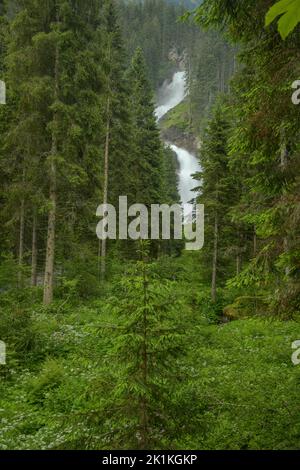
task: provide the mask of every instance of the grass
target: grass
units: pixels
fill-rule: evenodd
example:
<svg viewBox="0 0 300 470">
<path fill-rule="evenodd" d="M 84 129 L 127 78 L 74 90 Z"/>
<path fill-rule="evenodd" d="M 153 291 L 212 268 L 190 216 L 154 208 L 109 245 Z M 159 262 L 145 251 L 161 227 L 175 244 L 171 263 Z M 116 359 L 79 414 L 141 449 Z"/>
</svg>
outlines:
<svg viewBox="0 0 300 470">
<path fill-rule="evenodd" d="M 189 111 L 188 107 L 189 105 L 187 101 L 183 101 L 178 105 L 167 113 L 164 118 L 159 122 L 163 130 L 167 130 L 174 127 L 183 132 L 189 131 Z"/>
</svg>

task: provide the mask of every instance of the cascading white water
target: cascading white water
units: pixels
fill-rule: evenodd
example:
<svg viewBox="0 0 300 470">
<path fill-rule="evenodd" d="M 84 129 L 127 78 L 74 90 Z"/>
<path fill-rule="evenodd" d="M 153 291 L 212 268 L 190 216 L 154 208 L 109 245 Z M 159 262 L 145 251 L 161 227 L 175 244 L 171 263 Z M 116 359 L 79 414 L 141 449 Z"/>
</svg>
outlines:
<svg viewBox="0 0 300 470">
<path fill-rule="evenodd" d="M 196 196 L 192 189 L 197 186 L 197 182 L 192 177 L 193 174 L 200 170 L 199 164 L 195 156 L 188 151 L 175 145 L 169 145 L 176 154 L 179 164 L 179 191 L 181 199 L 183 205 L 187 203 Z M 164 84 L 159 92 L 159 105 L 156 110 L 156 114 L 159 121 L 167 112 L 179 104 L 185 98 L 185 72 L 176 72 L 173 77 L 172 81 L 168 84 Z"/>
<path fill-rule="evenodd" d="M 175 107 L 184 99 L 185 95 L 185 72 L 176 72 L 173 76 L 171 83 L 165 82 L 159 91 L 159 105 L 156 110 L 156 115 L 158 120 L 162 118 L 167 112 Z"/>
<path fill-rule="evenodd" d="M 193 179 L 192 175 L 199 171 L 200 168 L 197 159 L 190 153 L 186 150 L 175 145 L 171 145 L 172 150 L 176 153 L 180 168 L 179 175 L 179 190 L 181 201 L 183 205 L 195 198 L 195 192 L 192 190 L 199 185 L 196 180 Z"/>
</svg>

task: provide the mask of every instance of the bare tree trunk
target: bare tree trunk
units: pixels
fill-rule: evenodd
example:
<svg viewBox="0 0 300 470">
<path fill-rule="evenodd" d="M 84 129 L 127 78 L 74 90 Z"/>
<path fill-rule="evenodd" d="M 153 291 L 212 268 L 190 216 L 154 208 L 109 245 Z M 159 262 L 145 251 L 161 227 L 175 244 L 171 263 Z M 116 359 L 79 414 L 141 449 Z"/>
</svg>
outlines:
<svg viewBox="0 0 300 470">
<path fill-rule="evenodd" d="M 237 70 L 237 56 L 236 52 L 234 52 L 233 61 L 233 74 L 235 74 Z"/>
<path fill-rule="evenodd" d="M 25 201 L 23 197 L 21 201 L 20 212 L 20 216 L 19 221 L 20 219 L 19 232 L 19 240 L 18 261 L 18 288 L 22 287 L 22 283 L 23 279 L 22 270 L 23 261 L 24 253 L 24 241 L 25 219 Z"/>
<path fill-rule="evenodd" d="M 55 240 L 56 218 L 56 205 L 57 201 L 56 188 L 56 166 L 54 160 L 55 156 L 57 153 L 57 141 L 55 136 L 53 136 L 52 149 L 51 153 L 52 157 L 50 176 L 50 208 L 48 216 L 48 226 L 47 237 L 46 258 L 45 266 L 44 287 L 44 304 L 47 305 L 51 304 L 53 299 L 53 292 L 54 270 L 55 246 Z"/>
<path fill-rule="evenodd" d="M 224 93 L 225 91 L 225 64 L 224 60 L 225 60 L 222 56 L 218 69 L 218 88 L 220 93 Z"/>
<path fill-rule="evenodd" d="M 285 169 L 287 165 L 288 153 L 286 144 L 284 138 L 284 134 L 282 134 L 282 143 L 280 157 L 280 164 L 283 170 L 284 169 Z"/>
<path fill-rule="evenodd" d="M 238 276 L 239 275 L 241 271 L 242 253 L 242 238 L 241 233 L 238 233 L 238 244 L 236 256 L 236 276 Z"/>
<path fill-rule="evenodd" d="M 104 183 L 103 202 L 104 206 L 108 201 L 108 186 L 109 164 L 109 156 L 110 134 L 110 97 L 108 97 L 107 102 L 107 113 L 106 136 L 105 148 L 104 169 Z M 106 272 L 106 254 L 107 240 L 103 237 L 101 245 L 101 279 L 104 280 Z"/>
<path fill-rule="evenodd" d="M 218 91 L 221 92 L 221 75 L 220 64 L 217 69 L 217 79 L 218 87 Z"/>
<path fill-rule="evenodd" d="M 108 188 L 109 166 L 109 160 L 110 138 L 110 129 L 111 125 L 110 110 L 111 105 L 110 100 L 111 100 L 110 95 L 111 91 L 110 89 L 111 71 L 109 71 L 107 83 L 108 87 L 107 91 L 108 93 L 106 107 L 106 135 L 105 144 L 104 167 L 104 178 L 103 201 L 104 205 L 108 203 Z M 107 242 L 107 239 L 102 236 L 101 247 L 99 243 L 99 251 L 101 255 L 100 264 L 100 276 L 101 280 L 105 280 L 106 270 Z M 111 66 L 111 43 L 109 39 L 108 52 L 108 61 Z"/>
<path fill-rule="evenodd" d="M 58 148 L 57 137 L 57 117 L 54 113 L 54 122 L 55 124 L 52 133 L 51 164 L 50 162 L 50 184 L 49 191 L 50 209 L 48 215 L 48 223 L 47 240 L 46 255 L 44 281 L 44 296 L 43 301 L 45 305 L 51 304 L 53 300 L 54 267 L 55 251 L 55 241 L 56 219 L 57 202 L 56 183 L 56 164 L 55 160 Z M 55 80 L 55 101 L 58 101 L 58 95 L 59 85 L 58 81 L 59 57 L 59 47 L 57 43 L 55 54 L 55 70 L 54 74 Z"/>
<path fill-rule="evenodd" d="M 211 297 L 213 302 L 216 302 L 216 286 L 217 270 L 217 266 L 218 246 L 218 217 L 219 216 L 215 215 L 214 232 L 214 242 L 213 257 L 212 274 L 211 293 Z"/>
<path fill-rule="evenodd" d="M 286 143 L 285 134 L 284 130 L 282 130 L 281 135 L 281 144 L 280 163 L 281 169 L 284 171 L 286 169 L 288 161 L 288 152 Z M 289 248 L 289 240 L 287 236 L 286 235 L 283 239 L 284 252 L 288 254 Z M 288 266 L 285 269 L 285 273 L 287 277 L 290 273 L 290 269 Z"/>
<path fill-rule="evenodd" d="M 32 237 L 32 249 L 31 270 L 31 286 L 34 287 L 37 285 L 37 218 L 36 213 L 35 211 L 33 216 Z"/>
<path fill-rule="evenodd" d="M 222 60 L 221 75 L 221 90 L 223 94 L 225 91 L 225 59 Z"/>
</svg>

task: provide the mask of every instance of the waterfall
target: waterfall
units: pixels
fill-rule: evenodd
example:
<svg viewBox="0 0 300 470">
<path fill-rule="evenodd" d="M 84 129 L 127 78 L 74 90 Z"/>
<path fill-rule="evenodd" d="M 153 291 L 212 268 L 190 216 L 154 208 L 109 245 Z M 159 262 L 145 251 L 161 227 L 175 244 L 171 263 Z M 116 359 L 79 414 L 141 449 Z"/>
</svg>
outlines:
<svg viewBox="0 0 300 470">
<path fill-rule="evenodd" d="M 167 112 L 175 107 L 184 99 L 185 95 L 185 72 L 176 72 L 173 77 L 172 81 L 169 83 L 165 82 L 159 91 L 159 105 L 156 110 L 156 116 L 159 121 Z"/>
<path fill-rule="evenodd" d="M 179 175 L 179 190 L 181 201 L 183 205 L 187 203 L 191 200 L 195 198 L 195 192 L 191 191 L 198 186 L 197 181 L 192 178 L 192 175 L 200 170 L 198 162 L 194 155 L 193 155 L 186 150 L 175 145 L 171 145 L 172 150 L 176 153 L 180 168 Z"/>
<path fill-rule="evenodd" d="M 192 177 L 193 174 L 200 170 L 199 164 L 195 156 L 188 151 L 175 145 L 169 145 L 175 153 L 176 153 L 179 165 L 179 192 L 182 205 L 187 203 L 196 196 L 192 189 L 197 186 L 197 182 Z M 158 106 L 156 109 L 156 115 L 158 120 L 162 118 L 167 112 L 179 104 L 185 98 L 185 72 L 176 72 L 173 77 L 172 81 L 163 85 L 159 91 L 159 101 Z"/>
</svg>

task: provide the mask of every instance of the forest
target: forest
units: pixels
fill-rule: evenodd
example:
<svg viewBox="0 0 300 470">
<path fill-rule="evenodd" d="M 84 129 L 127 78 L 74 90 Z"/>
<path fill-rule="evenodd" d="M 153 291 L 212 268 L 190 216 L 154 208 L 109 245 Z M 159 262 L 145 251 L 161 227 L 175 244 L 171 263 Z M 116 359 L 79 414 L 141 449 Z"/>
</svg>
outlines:
<svg viewBox="0 0 300 470">
<path fill-rule="evenodd" d="M 177 449 L 222 450 L 300 450 L 300 0 L 0 0 L 0 450 L 76 450 Z M 146 236 L 140 213 L 153 207 L 181 207 L 180 227 L 198 228 L 197 208 L 204 207 L 203 248 L 189 251 L 185 238 L 176 236 L 176 216 L 170 217 L 169 237 L 160 229 L 155 237 Z M 115 225 L 120 237 L 99 237 L 99 206 L 115 208 Z M 127 213 L 137 235 L 128 239 L 121 222 L 120 196 L 135 210 Z M 189 223 L 183 213 L 187 202 L 192 209 Z"/>
</svg>

